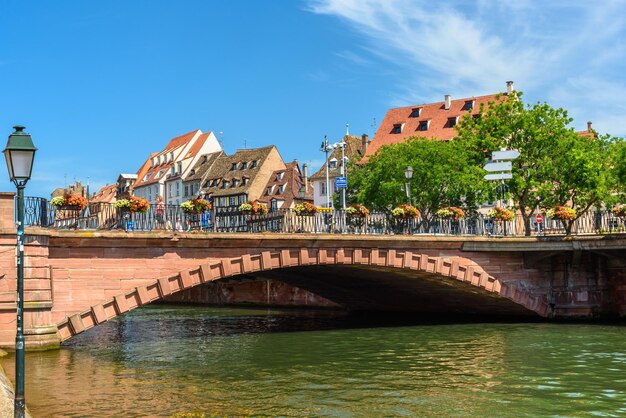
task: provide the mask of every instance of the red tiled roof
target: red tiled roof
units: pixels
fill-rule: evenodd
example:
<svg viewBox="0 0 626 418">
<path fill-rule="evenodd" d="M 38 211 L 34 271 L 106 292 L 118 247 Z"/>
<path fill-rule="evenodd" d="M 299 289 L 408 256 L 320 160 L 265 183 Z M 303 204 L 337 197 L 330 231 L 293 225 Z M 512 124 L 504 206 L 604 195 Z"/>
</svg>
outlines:
<svg viewBox="0 0 626 418">
<path fill-rule="evenodd" d="M 295 200 L 301 201 L 306 200 L 313 201 L 313 189 L 310 183 L 303 199 L 299 199 L 299 190 L 304 184 L 304 180 L 297 161 L 289 163 L 285 163 L 286 169 L 274 171 L 267 183 L 265 187 L 265 191 L 261 197 L 256 200 L 260 202 L 269 203 L 273 199 L 283 201 L 283 208 L 290 208 Z M 282 193 L 278 192 L 279 186 L 285 186 Z M 272 194 L 267 194 L 267 189 L 272 190 Z M 282 172 L 282 179 L 277 179 Z"/>
<path fill-rule="evenodd" d="M 212 132 L 208 132 L 203 134 L 199 136 L 190 149 L 185 157 L 185 158 L 189 158 L 192 157 L 197 154 L 208 139 L 211 133 Z"/>
<path fill-rule="evenodd" d="M 167 150 L 171 150 L 179 147 L 183 145 L 192 140 L 195 135 L 199 132 L 202 132 L 198 129 L 182 135 L 174 138 L 170 141 L 164 149 L 164 151 Z"/>
<path fill-rule="evenodd" d="M 90 200 L 91 203 L 112 203 L 116 200 L 117 188 L 117 184 L 110 184 L 112 185 L 107 185 L 103 187 L 96 193 L 94 195 Z"/>
<path fill-rule="evenodd" d="M 421 137 L 442 140 L 450 140 L 456 136 L 456 129 L 449 124 L 449 118 L 459 117 L 458 122 L 464 114 L 478 114 L 481 105 L 485 105 L 496 100 L 496 94 L 465 98 L 451 101 L 450 109 L 446 110 L 444 106 L 444 101 L 440 102 L 390 109 L 385 116 L 367 150 L 363 161 L 376 152 L 382 146 L 399 143 L 404 141 L 411 137 Z M 428 130 L 420 130 L 420 122 L 428 123 Z M 393 133 L 394 129 L 399 124 L 402 128 L 401 133 Z M 414 110 L 420 108 L 419 116 L 413 116 Z M 472 103 L 472 109 L 467 109 L 467 103 Z"/>
</svg>

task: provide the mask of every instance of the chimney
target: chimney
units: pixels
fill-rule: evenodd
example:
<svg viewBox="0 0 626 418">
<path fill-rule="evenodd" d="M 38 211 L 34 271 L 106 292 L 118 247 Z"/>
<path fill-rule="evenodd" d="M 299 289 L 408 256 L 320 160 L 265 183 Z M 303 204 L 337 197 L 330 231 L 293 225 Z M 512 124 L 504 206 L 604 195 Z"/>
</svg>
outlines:
<svg viewBox="0 0 626 418">
<path fill-rule="evenodd" d="M 366 153 L 369 142 L 368 136 L 367 134 L 363 134 L 362 137 L 361 149 L 362 155 L 365 155 Z"/>
<path fill-rule="evenodd" d="M 449 110 L 451 106 L 451 96 L 449 95 L 445 95 L 444 98 L 444 106 L 445 110 Z"/>
<path fill-rule="evenodd" d="M 308 167 L 306 163 L 304 163 L 302 167 L 302 174 L 304 182 L 305 191 L 305 195 L 307 191 L 308 193 Z"/>
<path fill-rule="evenodd" d="M 588 132 L 593 132 L 592 123 L 592 121 L 588 121 L 587 124 L 587 128 Z"/>
<path fill-rule="evenodd" d="M 507 95 L 511 95 L 515 90 L 514 89 L 514 82 L 512 81 L 508 81 L 506 82 L 507 90 Z"/>
</svg>

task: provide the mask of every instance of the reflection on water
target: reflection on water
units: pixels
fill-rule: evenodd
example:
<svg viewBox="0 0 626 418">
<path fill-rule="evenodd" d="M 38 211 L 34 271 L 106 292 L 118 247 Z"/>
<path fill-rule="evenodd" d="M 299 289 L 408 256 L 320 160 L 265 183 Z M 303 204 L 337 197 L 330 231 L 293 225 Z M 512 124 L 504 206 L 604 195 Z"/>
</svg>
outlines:
<svg viewBox="0 0 626 418">
<path fill-rule="evenodd" d="M 534 324 L 443 324 L 366 328 L 363 320 L 330 313 L 310 313 L 161 306 L 143 308 L 72 339 L 61 350 L 26 354 L 26 401 L 34 417 L 59 416 L 166 416 L 187 411 L 220 416 L 336 416 L 344 417 L 381 416 L 615 416 L 626 415 L 626 328 L 617 326 Z M 13 376 L 13 358 L 2 360 L 8 375 Z"/>
</svg>

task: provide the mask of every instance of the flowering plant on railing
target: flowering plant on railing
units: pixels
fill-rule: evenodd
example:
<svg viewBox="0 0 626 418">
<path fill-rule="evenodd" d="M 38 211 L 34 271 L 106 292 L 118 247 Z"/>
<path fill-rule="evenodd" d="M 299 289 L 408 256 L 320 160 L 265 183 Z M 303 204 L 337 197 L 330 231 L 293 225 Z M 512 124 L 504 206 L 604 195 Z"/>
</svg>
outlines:
<svg viewBox="0 0 626 418">
<path fill-rule="evenodd" d="M 465 217 L 465 213 L 461 208 L 455 207 L 445 207 L 445 208 L 438 209 L 436 213 L 437 217 L 444 219 L 450 219 L 457 220 L 461 218 Z"/>
<path fill-rule="evenodd" d="M 249 201 L 240 205 L 239 210 L 243 212 L 249 212 L 252 214 L 267 214 L 269 211 L 267 205 L 262 203 Z"/>
<path fill-rule="evenodd" d="M 354 204 L 346 208 L 346 214 L 350 216 L 350 217 L 359 218 L 365 218 L 368 214 L 369 216 L 369 211 L 364 205 L 358 204 Z"/>
<path fill-rule="evenodd" d="M 189 213 L 202 213 L 206 211 L 211 209 L 211 203 L 203 199 L 192 199 L 186 201 L 181 204 L 181 208 L 184 212 Z"/>
<path fill-rule="evenodd" d="M 296 205 L 295 205 L 293 209 L 296 215 L 312 215 L 316 213 L 318 209 L 314 204 L 308 202 L 304 202 Z"/>
<path fill-rule="evenodd" d="M 394 208 L 391 212 L 392 216 L 397 219 L 410 219 L 417 218 L 421 215 L 419 210 L 415 207 L 411 205 L 406 204 L 402 204 Z"/>
<path fill-rule="evenodd" d="M 549 218 L 555 219 L 563 221 L 570 221 L 575 219 L 577 214 L 575 209 L 564 206 L 555 206 L 555 207 L 547 210 L 545 215 Z"/>
<path fill-rule="evenodd" d="M 511 210 L 501 207 L 497 206 L 499 207 L 495 207 L 487 212 L 487 216 L 494 219 L 498 221 L 509 221 L 513 219 L 514 218 L 514 214 Z"/>
<path fill-rule="evenodd" d="M 614 215 L 620 217 L 626 217 L 626 204 L 616 204 L 612 209 L 611 211 L 613 214 Z"/>
<path fill-rule="evenodd" d="M 149 207 L 149 202 L 145 199 L 135 196 L 131 196 L 127 199 L 122 199 L 115 202 L 114 207 L 118 209 L 124 209 L 128 210 L 132 213 L 140 212 L 143 213 L 148 211 Z"/>
<path fill-rule="evenodd" d="M 56 207 L 65 206 L 72 206 L 77 207 L 81 210 L 85 208 L 88 203 L 86 198 L 82 196 L 75 194 L 66 193 L 62 196 L 56 197 L 51 199 L 50 204 Z"/>
</svg>

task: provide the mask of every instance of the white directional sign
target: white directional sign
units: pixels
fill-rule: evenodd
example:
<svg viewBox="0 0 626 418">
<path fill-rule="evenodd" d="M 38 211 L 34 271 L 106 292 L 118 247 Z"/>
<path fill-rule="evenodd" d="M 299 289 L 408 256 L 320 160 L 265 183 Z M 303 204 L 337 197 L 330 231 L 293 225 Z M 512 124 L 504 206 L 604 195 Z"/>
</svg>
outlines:
<svg viewBox="0 0 626 418">
<path fill-rule="evenodd" d="M 512 164 L 509 160 L 504 162 L 490 162 L 486 164 L 483 168 L 487 171 L 490 172 L 511 171 L 512 169 Z"/>
<path fill-rule="evenodd" d="M 492 160 L 511 160 L 515 159 L 520 156 L 520 155 L 519 151 L 515 150 L 507 150 L 503 151 L 494 151 L 492 154 Z"/>
<path fill-rule="evenodd" d="M 512 179 L 512 173 L 508 172 L 510 173 L 500 173 L 488 174 L 483 177 L 487 180 L 501 180 Z"/>
</svg>

